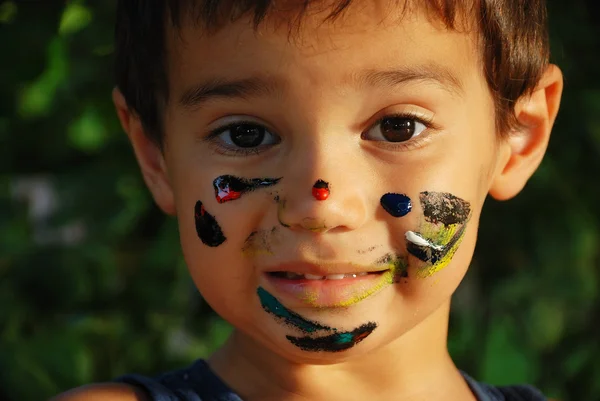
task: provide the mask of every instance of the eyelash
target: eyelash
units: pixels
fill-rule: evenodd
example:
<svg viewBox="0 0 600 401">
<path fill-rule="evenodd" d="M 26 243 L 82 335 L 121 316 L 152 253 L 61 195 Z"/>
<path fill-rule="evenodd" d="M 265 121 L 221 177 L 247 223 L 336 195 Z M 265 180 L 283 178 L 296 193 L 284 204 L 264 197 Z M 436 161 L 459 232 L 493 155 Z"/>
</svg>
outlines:
<svg viewBox="0 0 600 401">
<path fill-rule="evenodd" d="M 400 113 L 386 114 L 377 120 L 361 133 L 361 139 L 366 132 L 381 123 L 386 119 L 397 118 L 411 119 L 422 124 L 426 127 L 423 133 L 405 142 L 397 143 L 382 141 L 369 141 L 376 142 L 378 146 L 394 151 L 410 150 L 420 148 L 427 142 L 430 130 L 440 130 L 433 122 L 433 118 L 424 116 L 417 112 L 409 111 Z M 241 157 L 256 156 L 264 151 L 263 147 L 247 148 L 235 148 L 217 142 L 218 136 L 228 130 L 243 124 L 265 127 L 255 121 L 243 120 L 239 120 L 210 131 L 205 139 L 213 148 L 214 152 L 226 156 Z M 274 145 L 267 145 L 266 147 L 270 147 Z"/>
<path fill-rule="evenodd" d="M 378 146 L 386 148 L 388 150 L 395 151 L 410 150 L 417 149 L 426 144 L 429 139 L 429 135 L 430 131 L 436 131 L 440 129 L 433 121 L 433 117 L 425 116 L 415 111 L 408 111 L 406 112 L 387 114 L 378 119 L 372 124 L 361 134 L 361 138 L 363 138 L 365 132 L 382 123 L 386 119 L 395 118 L 410 119 L 422 124 L 426 127 L 422 133 L 415 137 L 407 141 L 398 143 L 382 141 L 369 141 L 372 142 L 376 142 Z"/>
<path fill-rule="evenodd" d="M 250 125 L 264 127 L 264 126 L 254 121 L 244 120 L 239 120 L 217 128 L 213 130 L 211 130 L 205 139 L 211 146 L 214 152 L 222 155 L 235 157 L 254 156 L 259 155 L 263 151 L 262 147 L 248 148 L 234 148 L 222 143 L 218 143 L 218 136 L 228 130 L 241 125 Z"/>
</svg>

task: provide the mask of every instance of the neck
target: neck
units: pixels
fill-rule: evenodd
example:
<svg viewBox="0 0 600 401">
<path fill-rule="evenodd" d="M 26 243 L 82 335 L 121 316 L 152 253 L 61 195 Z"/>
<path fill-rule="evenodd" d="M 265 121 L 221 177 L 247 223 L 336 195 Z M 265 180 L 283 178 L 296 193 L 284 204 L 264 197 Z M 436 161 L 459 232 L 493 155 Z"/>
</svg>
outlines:
<svg viewBox="0 0 600 401">
<path fill-rule="evenodd" d="M 403 400 L 442 399 L 455 399 L 450 394 L 460 395 L 466 400 L 474 398 L 452 361 L 446 348 L 449 311 L 449 301 L 425 320 L 396 340 L 366 355 L 330 365 L 310 365 L 291 362 L 261 346 L 242 333 L 235 332 L 224 346 L 208 360 L 209 364 L 220 377 L 246 400 L 261 399 L 296 400 L 365 399 L 399 399 Z"/>
</svg>

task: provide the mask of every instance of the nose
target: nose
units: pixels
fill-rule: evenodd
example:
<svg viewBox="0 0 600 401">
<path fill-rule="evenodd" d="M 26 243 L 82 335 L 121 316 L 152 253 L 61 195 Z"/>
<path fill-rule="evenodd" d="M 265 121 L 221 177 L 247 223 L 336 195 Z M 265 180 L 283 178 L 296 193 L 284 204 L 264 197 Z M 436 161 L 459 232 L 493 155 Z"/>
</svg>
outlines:
<svg viewBox="0 0 600 401">
<path fill-rule="evenodd" d="M 295 231 L 309 231 L 315 233 L 352 231 L 360 227 L 366 222 L 368 210 L 366 188 L 359 184 L 360 180 L 355 173 L 357 168 L 347 168 L 341 163 L 339 155 L 330 152 L 326 153 L 316 150 L 310 155 L 300 156 L 288 165 L 297 166 L 286 173 L 281 183 L 283 188 L 278 207 L 278 218 L 281 225 Z"/>
</svg>

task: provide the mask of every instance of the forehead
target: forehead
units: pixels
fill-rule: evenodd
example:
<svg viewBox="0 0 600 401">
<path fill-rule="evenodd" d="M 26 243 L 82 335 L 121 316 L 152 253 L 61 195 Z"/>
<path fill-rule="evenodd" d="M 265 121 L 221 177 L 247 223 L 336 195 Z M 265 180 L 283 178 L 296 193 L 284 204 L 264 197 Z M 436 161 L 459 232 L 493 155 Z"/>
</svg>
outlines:
<svg viewBox="0 0 600 401">
<path fill-rule="evenodd" d="M 328 19 L 331 9 L 305 10 L 300 20 L 297 14 L 283 11 L 270 13 L 260 25 L 256 26 L 251 16 L 244 16 L 222 26 L 218 30 L 209 32 L 193 21 L 191 16 L 183 16 L 180 27 L 169 29 L 167 49 L 170 93 L 177 99 L 181 99 L 191 84 L 207 80 L 234 79 L 238 80 L 258 76 L 265 77 L 279 89 L 292 81 L 342 87 L 349 85 L 360 86 L 373 81 L 399 78 L 395 76 L 371 74 L 367 81 L 368 71 L 394 71 L 403 70 L 410 75 L 419 70 L 445 85 L 449 91 L 459 92 L 470 77 L 483 78 L 476 35 L 464 22 L 456 22 L 465 29 L 451 29 L 424 7 L 416 7 L 406 3 L 401 6 L 378 1 L 354 3 L 335 19 Z"/>
</svg>

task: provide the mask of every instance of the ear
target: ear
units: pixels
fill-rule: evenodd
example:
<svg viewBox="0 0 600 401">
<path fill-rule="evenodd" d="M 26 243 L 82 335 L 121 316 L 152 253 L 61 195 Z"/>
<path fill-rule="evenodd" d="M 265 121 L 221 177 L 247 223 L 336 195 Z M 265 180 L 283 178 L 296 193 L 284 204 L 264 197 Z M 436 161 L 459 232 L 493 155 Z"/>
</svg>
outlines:
<svg viewBox="0 0 600 401">
<path fill-rule="evenodd" d="M 492 197 L 498 200 L 507 200 L 517 195 L 522 189 L 539 166 L 547 149 L 551 131 L 559 108 L 563 85 L 562 73 L 556 65 L 549 65 L 538 84 L 530 96 L 525 96 L 518 100 L 515 106 L 515 114 L 522 127 L 510 133 L 506 139 L 502 139 L 499 148 L 499 162 L 489 192 Z"/>
<path fill-rule="evenodd" d="M 163 154 L 160 148 L 146 133 L 138 116 L 130 110 L 124 97 L 118 88 L 114 88 L 112 94 L 113 101 L 120 121 L 123 128 L 127 134 L 132 145 L 145 182 L 152 194 L 156 203 L 166 213 L 170 215 L 175 215 L 174 197 Z"/>
</svg>

